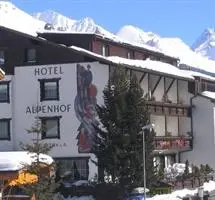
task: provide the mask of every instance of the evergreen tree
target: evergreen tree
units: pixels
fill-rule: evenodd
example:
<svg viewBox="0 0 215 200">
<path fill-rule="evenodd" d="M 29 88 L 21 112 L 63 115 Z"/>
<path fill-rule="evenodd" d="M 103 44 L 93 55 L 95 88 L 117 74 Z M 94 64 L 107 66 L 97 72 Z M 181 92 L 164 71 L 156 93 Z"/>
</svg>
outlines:
<svg viewBox="0 0 215 200">
<path fill-rule="evenodd" d="M 110 78 L 108 83 L 103 92 L 104 98 L 104 105 L 101 106 L 97 105 L 97 111 L 102 127 L 96 128 L 97 132 L 97 136 L 95 139 L 95 143 L 94 152 L 98 159 L 97 163 L 98 167 L 104 169 L 107 175 L 111 175 L 113 182 L 118 182 L 125 187 L 131 188 L 139 186 L 143 186 L 143 144 L 142 127 L 149 124 L 149 115 L 146 108 L 143 97 L 143 92 L 137 80 L 136 76 L 132 76 L 131 80 L 128 80 L 124 68 L 118 67 Z M 145 130 L 146 157 L 147 187 L 154 183 L 156 171 L 153 164 L 153 158 L 154 138 L 155 134 L 153 131 Z"/>
<path fill-rule="evenodd" d="M 40 155 L 42 154 L 46 154 L 51 150 L 53 146 L 50 145 L 41 141 L 41 135 L 44 128 L 41 123 L 40 119 L 36 118 L 34 123 L 31 128 L 27 130 L 27 133 L 36 135 L 35 136 L 35 137 L 32 141 L 32 143 L 25 144 L 21 143 L 21 146 L 24 151 L 28 151 L 32 158 L 34 162 L 30 164 L 24 164 L 24 168 L 28 173 L 33 174 L 37 176 L 37 182 L 23 186 L 24 191 L 31 196 L 32 196 L 37 200 L 43 200 L 52 199 L 54 195 L 55 189 L 57 188 L 58 184 L 56 184 L 54 180 L 54 176 L 50 175 L 50 171 L 48 170 L 55 170 L 55 166 L 54 163 L 50 164 L 48 164 L 44 159 L 43 161 Z"/>
</svg>

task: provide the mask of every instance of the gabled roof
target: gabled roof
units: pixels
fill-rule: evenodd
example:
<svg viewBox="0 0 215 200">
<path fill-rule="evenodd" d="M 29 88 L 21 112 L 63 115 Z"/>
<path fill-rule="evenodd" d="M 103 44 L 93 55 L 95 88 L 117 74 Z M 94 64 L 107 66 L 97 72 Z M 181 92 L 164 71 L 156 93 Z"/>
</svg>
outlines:
<svg viewBox="0 0 215 200">
<path fill-rule="evenodd" d="M 145 52 L 150 53 L 150 54 L 168 58 L 177 61 L 180 59 L 163 53 L 157 49 L 148 45 L 140 44 L 133 44 L 125 40 L 124 40 L 117 36 L 114 36 L 113 38 L 103 35 L 95 33 L 88 33 L 70 32 L 52 31 L 46 31 L 44 32 L 37 32 L 38 36 L 44 37 L 47 35 L 62 35 L 62 37 L 67 36 L 81 36 L 79 35 L 85 36 L 89 36 L 89 35 L 97 39 L 99 39 L 105 41 L 109 43 L 113 43 L 119 45 L 133 50 Z"/>
</svg>

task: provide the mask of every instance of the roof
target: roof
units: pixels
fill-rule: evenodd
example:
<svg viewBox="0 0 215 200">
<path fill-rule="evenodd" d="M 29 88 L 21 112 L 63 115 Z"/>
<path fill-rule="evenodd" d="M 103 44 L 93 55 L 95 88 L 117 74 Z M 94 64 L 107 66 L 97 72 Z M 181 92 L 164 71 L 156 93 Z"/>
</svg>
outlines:
<svg viewBox="0 0 215 200">
<path fill-rule="evenodd" d="M 16 34 L 39 41 L 43 43 L 49 44 L 56 47 L 65 48 L 69 50 L 74 53 L 83 55 L 96 61 L 98 61 L 108 65 L 119 65 L 119 64 L 128 68 L 131 68 L 135 70 L 139 70 L 141 71 L 154 73 L 161 74 L 168 76 L 175 77 L 182 79 L 188 80 L 194 80 L 194 77 L 185 73 L 184 73 L 178 68 L 176 66 L 158 61 L 146 60 L 134 60 L 118 57 L 105 57 L 92 52 L 82 48 L 74 46 L 69 47 L 65 45 L 61 44 L 58 44 L 47 40 L 41 37 L 35 37 L 31 35 L 13 30 L 2 26 L 0 26 L 0 29 L 3 29 L 8 31 L 13 32 Z"/>
<path fill-rule="evenodd" d="M 186 74 L 190 75 L 194 77 L 199 77 L 205 80 L 211 81 L 215 81 L 215 77 L 208 75 L 205 74 L 200 72 L 197 72 L 189 70 L 180 70 L 185 74 Z"/>
<path fill-rule="evenodd" d="M 36 159 L 35 154 L 24 151 L 11 151 L 7 152 L 0 152 L 0 171 L 17 171 L 21 169 L 26 165 L 30 165 L 31 163 L 36 161 Z M 47 164 L 51 164 L 54 162 L 52 158 L 49 156 L 41 153 L 39 158 L 41 163 L 42 162 Z"/>
<path fill-rule="evenodd" d="M 215 100 L 215 92 L 205 91 L 201 93 L 200 96 L 208 98 L 212 100 Z"/>
<path fill-rule="evenodd" d="M 69 47 L 74 50 L 79 51 L 85 54 L 90 55 L 97 58 L 99 60 L 108 63 L 108 64 L 125 66 L 125 67 L 138 69 L 147 72 L 151 72 L 168 75 L 172 77 L 177 77 L 181 79 L 187 79 L 194 80 L 194 77 L 190 75 L 183 72 L 183 70 L 181 70 L 173 65 L 166 63 L 165 63 L 158 61 L 148 60 L 136 60 L 119 57 L 113 56 L 115 57 L 104 57 L 102 56 L 86 50 L 79 47 L 73 46 Z"/>
<path fill-rule="evenodd" d="M 96 38 L 110 42 L 130 48 L 141 51 L 145 51 L 149 52 L 153 54 L 157 54 L 163 57 L 164 57 L 178 61 L 180 59 L 166 54 L 165 54 L 159 50 L 154 47 L 148 46 L 150 45 L 139 44 L 135 43 L 135 44 L 130 42 L 123 39 L 118 36 L 110 37 L 103 35 L 95 33 L 88 33 L 70 32 L 50 31 L 46 31 L 44 32 L 38 32 L 38 36 L 42 36 L 42 37 L 46 35 L 72 35 L 70 36 L 79 35 L 88 36 L 90 35 L 95 37 Z"/>
</svg>

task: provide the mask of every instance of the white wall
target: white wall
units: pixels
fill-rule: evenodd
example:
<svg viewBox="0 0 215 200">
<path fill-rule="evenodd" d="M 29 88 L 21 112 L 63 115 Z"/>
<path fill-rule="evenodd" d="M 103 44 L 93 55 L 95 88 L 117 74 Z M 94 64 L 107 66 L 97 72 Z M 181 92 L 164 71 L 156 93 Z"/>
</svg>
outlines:
<svg viewBox="0 0 215 200">
<path fill-rule="evenodd" d="M 190 163 L 191 163 L 199 165 L 200 164 L 208 164 L 212 166 L 215 170 L 215 161 L 214 157 L 215 147 L 214 123 L 214 105 L 211 101 L 210 99 L 207 99 L 199 96 L 193 99 L 193 105 L 195 106 L 193 109 L 193 137 L 194 135 L 193 144 L 193 150 L 182 154 L 182 163 L 189 159 Z"/>
<path fill-rule="evenodd" d="M 12 118 L 13 115 L 12 114 L 13 96 L 13 90 L 12 92 L 13 86 L 12 88 L 13 82 L 13 77 L 11 76 L 4 76 L 6 77 L 2 80 L 0 82 L 9 81 L 9 93 L 10 102 L 8 103 L 0 103 L 0 119 L 6 118 L 11 119 L 10 128 L 10 134 L 11 140 L 0 140 L 0 151 L 9 151 L 13 150 L 13 134 L 12 134 L 14 127 L 12 121 L 13 121 Z"/>
<path fill-rule="evenodd" d="M 76 139 L 80 123 L 76 116 L 74 108 L 74 102 L 77 92 L 77 85 L 76 64 L 60 64 L 58 65 L 30 66 L 28 67 L 15 67 L 15 80 L 14 91 L 15 103 L 14 107 L 15 121 L 15 133 L 14 131 L 16 149 L 19 149 L 19 142 L 28 143 L 33 137 L 27 134 L 26 133 L 26 128 L 30 128 L 36 116 L 42 117 L 53 116 L 63 116 L 60 120 L 60 139 L 47 139 L 43 142 L 50 143 L 55 143 L 59 146 L 54 147 L 50 153 L 54 157 L 76 157 L 89 156 L 91 154 L 79 153 L 77 144 L 78 140 Z M 108 80 L 109 69 L 107 65 L 103 65 L 97 62 L 92 63 L 82 63 L 86 69 L 87 64 L 91 64 L 91 69 L 93 76 L 93 83 L 96 87 L 98 92 L 97 95 L 97 103 L 101 104 L 103 101 L 102 92 Z M 60 101 L 44 101 L 40 102 L 40 84 L 38 79 L 46 79 L 49 78 L 61 78 L 59 81 L 59 85 Z M 39 105 L 43 106 L 52 105 L 66 105 L 68 109 L 66 112 L 35 113 L 30 113 L 26 111 L 28 107 L 36 106 Z M 35 69 L 40 69 L 45 68 L 49 69 L 49 67 L 56 67 L 56 74 L 53 73 L 45 75 L 40 74 L 35 75 Z M 94 175 L 95 167 L 90 170 L 92 176 Z"/>
</svg>

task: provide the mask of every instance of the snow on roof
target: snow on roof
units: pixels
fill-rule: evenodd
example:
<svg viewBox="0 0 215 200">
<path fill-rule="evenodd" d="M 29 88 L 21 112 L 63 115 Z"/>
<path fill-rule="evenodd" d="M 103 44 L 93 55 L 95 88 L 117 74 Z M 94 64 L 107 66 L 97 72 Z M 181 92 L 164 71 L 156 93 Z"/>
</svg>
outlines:
<svg viewBox="0 0 215 200">
<path fill-rule="evenodd" d="M 174 59 L 178 59 L 180 58 L 167 54 L 163 53 L 162 51 L 157 48 L 151 46 L 146 44 L 137 43 L 133 42 L 131 42 L 120 37 L 116 35 L 112 34 L 104 35 L 105 34 L 100 34 L 93 32 L 75 32 L 67 30 L 67 31 L 49 30 L 42 30 L 44 31 L 39 31 L 38 34 L 48 34 L 76 34 L 91 35 L 95 35 L 104 39 L 112 41 L 120 44 L 129 45 L 133 47 L 135 47 L 142 48 L 156 53 L 163 54 L 165 56 L 166 56 L 170 57 Z"/>
<path fill-rule="evenodd" d="M 30 165 L 34 160 L 35 162 L 35 154 L 24 151 L 12 151 L 8 152 L 0 152 L 0 171 L 16 171 L 21 169 L 25 166 L 23 165 Z M 53 159 L 49 156 L 44 154 L 40 154 L 40 158 L 39 156 L 40 162 L 45 162 L 43 163 L 49 164 L 53 163 Z"/>
<path fill-rule="evenodd" d="M 123 64 L 136 67 L 143 68 L 149 70 L 154 71 L 171 75 L 179 77 L 181 77 L 189 79 L 194 79 L 193 76 L 187 74 L 182 71 L 173 65 L 166 63 L 158 61 L 148 60 L 150 59 L 144 60 L 134 60 L 118 57 L 108 57 L 109 60 L 118 64 Z"/>
<path fill-rule="evenodd" d="M 87 54 L 104 60 L 105 61 L 110 62 L 114 64 L 121 65 L 125 65 L 133 67 L 140 68 L 147 70 L 156 72 L 161 73 L 167 74 L 173 76 L 179 77 L 187 79 L 194 79 L 194 77 L 188 74 L 184 73 L 185 72 L 181 70 L 173 65 L 166 63 L 158 61 L 146 60 L 136 60 L 119 57 L 115 56 L 105 57 L 92 52 L 82 48 L 74 46 L 71 46 L 70 48 L 77 51 L 83 52 Z"/>
<path fill-rule="evenodd" d="M 201 73 L 202 72 L 197 72 L 189 70 L 180 70 L 182 71 L 186 74 L 188 74 L 194 77 L 200 77 L 210 81 L 215 81 L 215 77 Z"/>
<path fill-rule="evenodd" d="M 212 99 L 215 99 L 215 92 L 205 91 L 201 93 L 201 95 Z"/>
<path fill-rule="evenodd" d="M 53 29 L 55 30 L 44 30 L 46 29 L 38 31 L 37 30 L 37 35 L 42 34 L 63 34 L 61 35 L 65 34 L 69 34 L 67 35 L 71 34 L 75 34 L 90 35 L 95 35 L 95 33 L 89 32 L 77 32 L 68 30 L 64 30 L 64 31 Z"/>
</svg>

